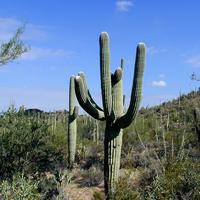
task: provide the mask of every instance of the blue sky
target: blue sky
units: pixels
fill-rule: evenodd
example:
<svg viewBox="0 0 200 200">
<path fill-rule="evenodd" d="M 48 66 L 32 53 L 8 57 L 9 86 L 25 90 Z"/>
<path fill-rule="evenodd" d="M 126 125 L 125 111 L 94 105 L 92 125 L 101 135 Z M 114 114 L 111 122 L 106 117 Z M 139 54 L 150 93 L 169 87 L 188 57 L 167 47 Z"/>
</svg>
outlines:
<svg viewBox="0 0 200 200">
<path fill-rule="evenodd" d="M 190 76 L 194 71 L 200 78 L 200 28 L 199 24 L 200 14 L 199 10 L 200 6 L 200 1 L 196 0 L 169 0 L 165 1 L 155 0 L 83 0 L 0 0 L 0 41 L 6 41 L 13 35 L 15 31 L 21 24 L 26 23 L 26 27 L 23 37 L 24 42 L 31 47 L 30 51 L 19 59 L 0 68 L 0 106 L 1 110 L 7 109 L 10 103 L 14 103 L 17 107 L 21 105 L 25 105 L 25 107 L 35 107 L 47 110 L 53 110 L 68 109 L 68 95 L 69 79 L 71 75 L 76 75 L 80 70 L 85 72 L 90 90 L 97 102 L 101 103 L 99 64 L 99 43 L 98 39 L 100 32 L 107 31 L 110 37 L 111 59 L 111 67 L 113 72 L 119 65 L 121 56 L 125 59 L 124 90 L 128 104 L 132 81 L 135 56 L 135 50 L 137 43 L 143 41 L 147 47 L 147 54 L 142 105 L 147 106 L 155 105 L 178 96 L 180 91 L 186 93 L 198 87 L 200 82 L 190 81 Z"/>
</svg>

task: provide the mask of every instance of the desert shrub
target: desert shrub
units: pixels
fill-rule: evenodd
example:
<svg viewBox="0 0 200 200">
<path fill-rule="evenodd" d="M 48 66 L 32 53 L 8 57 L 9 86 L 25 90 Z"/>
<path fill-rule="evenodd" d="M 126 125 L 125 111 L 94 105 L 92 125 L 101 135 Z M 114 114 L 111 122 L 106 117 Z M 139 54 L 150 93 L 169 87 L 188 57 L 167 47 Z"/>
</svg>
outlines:
<svg viewBox="0 0 200 200">
<path fill-rule="evenodd" d="M 22 111 L 18 112 L 15 108 L 10 108 L 7 112 L 2 115 L 0 119 L 0 166 L 1 164 L 0 173 L 0 179 L 11 178 L 16 172 L 20 172 L 24 171 L 26 173 L 33 174 L 36 172 L 42 172 L 48 170 L 53 170 L 58 164 L 62 162 L 63 158 L 63 154 L 57 149 L 53 143 L 52 137 L 48 130 L 48 126 L 45 122 L 36 120 L 32 120 L 24 115 Z"/>
<path fill-rule="evenodd" d="M 115 191 L 114 192 L 111 198 L 111 200 L 129 200 L 131 199 L 138 200 L 140 199 L 140 195 L 138 191 L 136 190 L 135 186 L 132 182 L 132 179 L 130 179 L 130 175 L 129 174 L 125 174 L 125 176 L 121 177 L 116 185 Z"/>
<path fill-rule="evenodd" d="M 79 180 L 82 173 L 83 173 L 83 169 L 77 168 L 73 168 L 69 173 L 69 175 L 68 175 L 70 178 L 70 182 L 66 183 L 66 185 L 69 183 L 74 181 L 75 180 Z"/>
<path fill-rule="evenodd" d="M 103 144 L 95 145 L 97 144 L 91 143 L 93 144 L 89 144 L 86 146 L 82 146 L 85 147 L 81 149 L 79 148 L 77 152 L 77 163 L 80 164 L 81 168 L 85 169 L 89 169 L 92 165 L 97 165 L 102 168 L 103 168 L 103 159 L 104 161 L 103 152 Z"/>
<path fill-rule="evenodd" d="M 64 191 L 64 187 L 66 187 L 71 181 L 73 174 L 73 173 L 67 170 L 58 170 L 54 172 L 54 174 L 50 172 L 46 172 L 42 174 L 38 174 L 34 177 L 38 184 L 38 188 L 37 188 L 41 195 L 41 200 L 60 200 L 64 199 L 64 195 L 66 197 L 67 194 Z"/>
<path fill-rule="evenodd" d="M 84 170 L 82 173 L 82 178 L 83 178 L 80 183 L 82 187 L 86 186 L 88 187 L 100 185 L 98 184 L 102 183 L 104 175 L 103 177 L 103 171 L 98 167 L 93 166 L 88 169 L 89 170 Z"/>
<path fill-rule="evenodd" d="M 67 127 L 65 123 L 63 123 L 57 122 L 57 124 L 54 132 L 52 132 L 52 128 L 50 127 L 49 126 L 48 130 L 50 137 L 49 143 L 51 146 L 55 151 L 56 152 L 60 152 L 61 156 L 62 154 L 62 159 L 65 163 L 67 160 L 67 131 Z"/>
<path fill-rule="evenodd" d="M 141 199 L 154 200 L 177 199 L 200 199 L 200 169 L 199 158 L 189 158 L 187 152 L 180 146 L 178 153 L 172 157 L 168 155 L 167 157 L 158 157 L 158 154 L 156 157 L 148 156 L 149 162 L 149 166 L 143 169 L 139 169 L 139 175 L 135 174 L 131 180 L 128 175 L 123 176 L 120 179 L 118 183 L 114 194 L 113 199 Z M 150 151 L 148 155 L 151 155 Z"/>
<path fill-rule="evenodd" d="M 128 127 L 128 128 L 124 130 L 123 138 L 122 153 L 122 157 L 127 155 L 133 148 L 133 147 L 137 147 L 139 142 L 138 138 L 135 132 L 132 130 L 130 130 L 134 128 Z"/>
<path fill-rule="evenodd" d="M 74 168 L 72 171 L 66 169 L 67 170 L 58 170 L 54 172 L 54 174 L 56 181 L 59 183 L 60 187 L 63 182 L 66 186 L 67 185 L 70 184 L 74 176 L 74 172 L 73 170 L 75 170 Z"/>
<path fill-rule="evenodd" d="M 25 177 L 24 174 L 19 175 L 19 174 L 15 176 L 14 176 L 11 182 L 10 182 L 6 180 L 1 182 L 0 187 L 0 198 L 1 200 L 1 196 L 4 200 L 26 200 L 40 200 L 41 198 L 41 196 L 37 190 L 38 185 L 37 182 L 35 182 Z"/>
<path fill-rule="evenodd" d="M 144 152 L 144 149 L 143 152 L 133 151 L 132 151 L 127 154 L 126 154 L 123 152 L 121 160 L 121 168 L 129 169 L 134 168 L 143 168 L 148 167 L 150 163 L 148 158 L 147 157 L 147 153 Z"/>
<path fill-rule="evenodd" d="M 158 176 L 157 176 L 148 189 L 148 199 L 157 199 L 161 200 L 168 199 L 200 199 L 200 166 L 199 162 L 195 163 L 194 161 L 187 159 L 185 160 L 176 162 L 173 161 L 168 163 L 166 167 L 164 172 Z"/>
<path fill-rule="evenodd" d="M 41 199 L 44 200 L 49 200 L 56 199 L 56 198 L 59 194 L 59 184 L 56 180 L 54 175 L 52 174 L 46 176 L 40 177 L 40 180 L 38 182 L 38 190 L 42 195 Z"/>
<path fill-rule="evenodd" d="M 105 200 L 105 196 L 103 192 L 101 192 L 95 191 L 93 195 L 93 199 L 91 200 Z"/>
</svg>

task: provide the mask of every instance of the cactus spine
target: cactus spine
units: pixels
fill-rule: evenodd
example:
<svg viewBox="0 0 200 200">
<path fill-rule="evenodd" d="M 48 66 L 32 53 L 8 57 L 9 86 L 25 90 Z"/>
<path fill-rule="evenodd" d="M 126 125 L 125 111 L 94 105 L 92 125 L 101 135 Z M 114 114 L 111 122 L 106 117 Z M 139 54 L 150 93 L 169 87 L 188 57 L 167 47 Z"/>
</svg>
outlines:
<svg viewBox="0 0 200 200">
<path fill-rule="evenodd" d="M 103 109 L 98 106 L 94 101 L 91 96 L 86 83 L 85 77 L 83 73 L 79 74 L 75 79 L 75 87 L 76 95 L 80 105 L 82 106 L 84 110 L 94 118 L 100 120 L 105 120 L 106 122 L 104 145 L 104 182 L 106 198 L 109 199 L 114 191 L 115 185 L 118 179 L 120 165 L 121 149 L 122 144 L 123 128 L 128 127 L 135 118 L 137 114 L 142 94 L 142 88 L 143 76 L 145 61 L 145 46 L 142 42 L 137 46 L 135 66 L 134 76 L 132 89 L 130 103 L 128 109 L 124 114 L 124 107 L 122 85 L 123 63 L 123 59 L 121 62 L 121 66 L 111 75 L 110 68 L 110 60 L 109 39 L 108 35 L 105 31 L 100 34 L 100 66 L 101 88 L 102 97 L 103 105 Z"/>
<path fill-rule="evenodd" d="M 78 108 L 79 107 L 75 106 L 76 95 L 75 97 L 75 83 L 73 75 L 70 79 L 69 94 L 69 111 L 68 128 L 68 160 L 69 168 L 72 168 L 75 160 L 76 145 L 77 129 L 77 124 L 76 120 L 78 115 Z"/>
</svg>

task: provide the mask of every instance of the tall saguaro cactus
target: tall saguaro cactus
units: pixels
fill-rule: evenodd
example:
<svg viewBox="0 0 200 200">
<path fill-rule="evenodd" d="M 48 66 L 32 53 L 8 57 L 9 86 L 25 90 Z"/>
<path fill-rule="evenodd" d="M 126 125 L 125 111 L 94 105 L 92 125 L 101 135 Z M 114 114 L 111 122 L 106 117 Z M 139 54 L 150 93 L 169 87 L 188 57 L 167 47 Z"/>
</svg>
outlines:
<svg viewBox="0 0 200 200">
<path fill-rule="evenodd" d="M 78 115 L 78 108 L 79 107 L 75 106 L 76 95 L 75 97 L 75 77 L 72 76 L 70 79 L 69 94 L 69 111 L 68 128 L 68 163 L 70 168 L 72 168 L 75 160 L 76 143 L 77 131 L 77 124 L 76 119 Z"/>
<path fill-rule="evenodd" d="M 92 98 L 88 89 L 85 77 L 83 73 L 79 73 L 79 74 L 75 79 L 75 90 L 77 98 L 80 104 L 84 110 L 94 118 L 100 120 L 105 120 L 106 122 L 104 145 L 104 181 L 106 198 L 109 199 L 114 191 L 115 187 L 115 183 L 117 182 L 119 173 L 121 152 L 123 129 L 129 126 L 136 116 L 139 108 L 140 100 L 141 102 L 143 76 L 145 61 L 145 46 L 143 43 L 139 43 L 137 47 L 136 56 L 134 76 L 130 102 L 129 106 L 126 112 L 124 114 L 124 107 L 122 86 L 123 64 L 123 60 L 121 60 L 121 66 L 111 75 L 110 68 L 110 60 L 109 39 L 108 35 L 105 31 L 100 34 L 100 66 L 101 88 L 102 97 L 103 105 L 103 109 L 96 104 Z"/>
</svg>

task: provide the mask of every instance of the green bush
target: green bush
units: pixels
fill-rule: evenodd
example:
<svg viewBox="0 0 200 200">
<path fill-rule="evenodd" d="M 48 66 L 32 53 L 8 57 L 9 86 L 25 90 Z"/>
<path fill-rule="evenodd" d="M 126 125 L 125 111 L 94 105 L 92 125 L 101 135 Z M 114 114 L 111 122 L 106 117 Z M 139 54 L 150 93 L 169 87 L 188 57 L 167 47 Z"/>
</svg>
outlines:
<svg viewBox="0 0 200 200">
<path fill-rule="evenodd" d="M 158 176 L 157 176 L 148 189 L 148 198 L 146 199 L 156 199 L 160 200 L 169 199 L 191 199 L 195 200 L 200 199 L 200 166 L 199 162 L 195 162 L 191 160 L 187 159 L 188 160 L 179 161 L 175 161 L 169 162 L 167 166 L 166 167 L 164 172 Z"/>
<path fill-rule="evenodd" d="M 93 200 L 105 200 L 105 196 L 103 192 L 99 192 L 95 191 L 93 195 Z"/>
<path fill-rule="evenodd" d="M 129 179 L 129 175 L 127 173 L 126 176 L 120 178 L 116 186 L 116 188 L 113 195 L 112 194 L 111 200 L 139 200 L 140 198 L 140 193 L 136 190 L 135 185 L 131 183 L 131 179 Z"/>
<path fill-rule="evenodd" d="M 23 111 L 18 111 L 13 108 L 9 108 L 9 110 L 0 117 L 0 167 L 0 179 L 11 178 L 16 172 L 20 172 L 24 171 L 26 173 L 33 174 L 36 172 L 40 172 L 54 170 L 58 164 L 59 164 L 64 160 L 63 157 L 64 157 L 63 152 L 58 151 L 58 150 L 55 146 L 53 138 L 48 129 L 47 125 L 44 121 L 40 120 L 35 120 L 24 115 Z"/>
<path fill-rule="evenodd" d="M 39 200 L 42 198 L 37 190 L 37 183 L 25 177 L 23 173 L 22 175 L 18 175 L 14 176 L 12 181 L 11 182 L 7 181 L 3 181 L 0 185 L 0 198 L 1 200 L 1 196 L 4 200 L 34 200 Z"/>
</svg>

